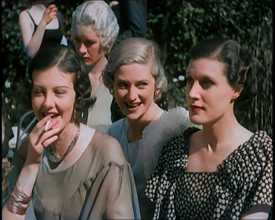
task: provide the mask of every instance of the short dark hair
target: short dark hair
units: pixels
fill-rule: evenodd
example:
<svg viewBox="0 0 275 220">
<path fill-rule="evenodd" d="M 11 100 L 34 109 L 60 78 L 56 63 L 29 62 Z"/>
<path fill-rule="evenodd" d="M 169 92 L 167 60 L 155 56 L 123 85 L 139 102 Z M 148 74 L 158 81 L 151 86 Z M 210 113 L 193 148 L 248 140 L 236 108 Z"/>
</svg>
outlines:
<svg viewBox="0 0 275 220">
<path fill-rule="evenodd" d="M 75 106 L 77 113 L 77 118 L 79 121 L 83 121 L 81 116 L 85 112 L 87 115 L 87 109 L 96 101 L 91 98 L 91 86 L 89 77 L 84 65 L 82 61 L 79 57 L 77 53 L 71 48 L 67 46 L 61 45 L 51 45 L 53 46 L 42 47 L 32 59 L 28 68 L 28 72 L 32 79 L 32 75 L 34 71 L 46 69 L 51 67 L 56 66 L 63 72 L 67 74 L 75 74 L 74 81 L 74 89 L 76 93 Z"/>
<path fill-rule="evenodd" d="M 255 88 L 253 87 L 253 83 L 255 79 L 253 64 L 253 59 L 252 55 L 249 50 L 241 47 L 239 43 L 233 40 L 224 38 L 215 38 L 211 39 L 207 39 L 200 42 L 191 48 L 190 53 L 190 59 L 206 58 L 213 59 L 226 64 L 226 69 L 225 67 L 224 73 L 231 87 L 235 89 L 243 88 L 242 92 L 236 101 L 236 103 L 242 101 L 249 99 L 251 95 L 255 93 Z"/>
</svg>

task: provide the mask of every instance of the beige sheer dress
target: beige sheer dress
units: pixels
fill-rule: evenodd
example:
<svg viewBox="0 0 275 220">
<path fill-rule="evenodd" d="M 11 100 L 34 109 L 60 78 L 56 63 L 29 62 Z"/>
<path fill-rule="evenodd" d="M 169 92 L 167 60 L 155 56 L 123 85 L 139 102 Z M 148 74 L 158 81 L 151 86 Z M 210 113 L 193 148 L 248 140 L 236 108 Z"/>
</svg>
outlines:
<svg viewBox="0 0 275 220">
<path fill-rule="evenodd" d="M 32 198 L 33 207 L 36 218 L 40 220 L 47 219 L 64 219 L 68 220 L 85 219 L 139 219 L 140 215 L 138 202 L 135 185 L 131 169 L 124 157 L 120 146 L 113 139 L 108 136 L 96 131 L 92 139 L 82 155 L 72 166 L 62 171 L 56 171 L 51 169 L 48 164 L 47 157 L 43 157 L 34 188 Z M 14 169 L 10 179 L 15 183 L 16 178 L 13 178 L 18 175 L 18 169 Z M 16 156 L 14 163 L 23 165 L 22 159 Z M 29 209 L 28 214 L 33 215 Z"/>
<path fill-rule="evenodd" d="M 96 91 L 95 96 L 97 97 L 96 101 L 93 106 L 89 108 L 88 118 L 87 121 L 87 125 L 92 128 L 96 129 L 104 133 L 106 133 L 106 132 L 111 125 L 112 124 L 111 117 L 111 105 L 113 98 L 113 97 L 110 93 L 109 89 L 104 85 L 102 79 L 98 88 Z"/>
</svg>

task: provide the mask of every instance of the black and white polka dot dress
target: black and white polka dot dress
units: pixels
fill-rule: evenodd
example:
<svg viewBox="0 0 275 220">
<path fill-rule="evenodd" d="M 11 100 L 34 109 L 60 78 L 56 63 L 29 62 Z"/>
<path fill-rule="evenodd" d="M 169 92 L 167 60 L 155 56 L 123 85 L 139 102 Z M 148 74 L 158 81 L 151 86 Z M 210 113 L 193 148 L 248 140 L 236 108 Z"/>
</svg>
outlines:
<svg viewBox="0 0 275 220">
<path fill-rule="evenodd" d="M 273 162 L 272 151 L 272 141 L 268 135 L 263 131 L 256 132 L 247 142 L 240 146 L 225 159 L 218 167 L 216 172 L 186 172 L 188 152 L 188 143 L 190 135 L 199 130 L 196 128 L 187 128 L 184 133 L 174 138 L 163 148 L 162 155 L 154 172 L 147 182 L 146 194 L 150 200 L 156 203 L 156 207 L 154 215 L 154 219 L 234 219 L 238 219 L 254 205 L 261 204 L 267 204 L 271 206 L 273 202 L 272 193 L 272 184 L 273 180 L 272 167 Z"/>
</svg>

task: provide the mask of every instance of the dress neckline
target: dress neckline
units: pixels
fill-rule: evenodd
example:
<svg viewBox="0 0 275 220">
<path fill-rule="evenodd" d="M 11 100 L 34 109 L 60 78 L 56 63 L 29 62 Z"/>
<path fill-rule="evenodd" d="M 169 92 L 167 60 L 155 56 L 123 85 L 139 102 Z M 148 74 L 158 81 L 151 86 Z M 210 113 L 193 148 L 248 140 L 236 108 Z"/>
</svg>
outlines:
<svg viewBox="0 0 275 220">
<path fill-rule="evenodd" d="M 251 135 L 249 139 L 248 139 L 242 144 L 241 144 L 235 149 L 219 164 L 217 166 L 216 170 L 212 172 L 188 172 L 186 171 L 188 163 L 188 161 L 189 153 L 188 155 L 189 149 L 189 145 L 190 137 L 191 135 L 199 130 L 200 129 L 192 127 L 185 130 L 184 135 L 189 137 L 188 138 L 186 144 L 186 153 L 185 151 L 186 157 L 186 165 L 185 172 L 189 174 L 204 174 L 202 173 L 209 174 L 214 174 L 218 173 L 221 168 L 225 165 L 223 164 L 230 162 L 230 160 L 244 148 L 249 143 L 256 139 L 258 139 L 257 138 L 261 132 L 265 132 L 263 131 L 257 131 Z"/>
</svg>

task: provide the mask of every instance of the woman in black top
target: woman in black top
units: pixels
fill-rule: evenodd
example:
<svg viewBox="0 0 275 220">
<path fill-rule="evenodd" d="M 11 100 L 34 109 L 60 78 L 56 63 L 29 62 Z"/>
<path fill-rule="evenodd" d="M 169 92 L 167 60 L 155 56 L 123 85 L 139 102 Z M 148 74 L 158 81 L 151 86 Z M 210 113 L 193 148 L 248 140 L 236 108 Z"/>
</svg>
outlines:
<svg viewBox="0 0 275 220">
<path fill-rule="evenodd" d="M 252 88 L 254 76 L 251 55 L 236 42 L 232 40 L 222 39 L 211 39 L 202 42 L 192 48 L 190 54 L 191 58 L 186 73 L 187 84 L 185 88 L 190 120 L 192 123 L 202 125 L 203 129 L 188 128 L 180 135 L 174 138 L 164 147 L 156 169 L 147 183 L 146 194 L 156 205 L 154 217 L 160 219 L 267 219 L 273 203 L 272 196 L 273 166 L 272 139 L 263 131 L 249 131 L 238 122 L 234 113 L 234 107 L 252 97 Z"/>
<path fill-rule="evenodd" d="M 29 7 L 20 13 L 19 18 L 19 23 L 23 42 L 24 46 L 24 51 L 32 58 L 42 46 L 46 46 L 50 44 L 63 44 L 67 45 L 66 39 L 63 33 L 64 33 L 63 18 L 61 14 L 57 9 L 56 5 L 52 4 L 53 1 L 31 1 Z"/>
</svg>

